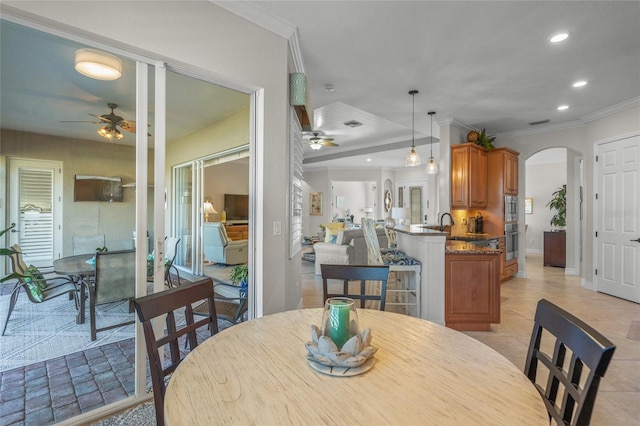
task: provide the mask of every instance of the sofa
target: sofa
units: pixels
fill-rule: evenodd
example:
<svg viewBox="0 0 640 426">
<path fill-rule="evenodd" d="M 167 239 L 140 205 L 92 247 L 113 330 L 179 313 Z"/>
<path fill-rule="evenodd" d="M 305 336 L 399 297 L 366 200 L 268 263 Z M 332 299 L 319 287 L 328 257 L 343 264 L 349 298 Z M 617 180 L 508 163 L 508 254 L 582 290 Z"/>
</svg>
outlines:
<svg viewBox="0 0 640 426">
<path fill-rule="evenodd" d="M 347 229 L 339 231 L 335 243 L 319 242 L 314 245 L 315 257 L 315 275 L 321 275 L 320 265 L 325 264 L 364 265 L 368 264 L 367 250 L 367 246 L 362 229 Z M 378 228 L 376 231 L 380 247 L 388 247 L 388 242 L 384 228 Z"/>
</svg>

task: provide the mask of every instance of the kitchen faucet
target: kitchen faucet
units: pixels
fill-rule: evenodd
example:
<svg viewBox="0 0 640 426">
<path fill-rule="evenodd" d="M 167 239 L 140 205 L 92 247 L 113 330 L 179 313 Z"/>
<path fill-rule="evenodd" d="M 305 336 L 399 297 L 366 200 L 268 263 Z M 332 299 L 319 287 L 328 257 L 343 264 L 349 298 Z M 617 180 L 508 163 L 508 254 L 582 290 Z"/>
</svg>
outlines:
<svg viewBox="0 0 640 426">
<path fill-rule="evenodd" d="M 448 213 L 443 213 L 440 218 L 439 229 L 441 233 L 444 229 L 443 224 L 443 219 L 445 215 L 448 216 L 449 216 L 451 224 L 451 225 L 455 225 L 454 219 L 453 218 L 450 213 L 446 212 Z"/>
</svg>

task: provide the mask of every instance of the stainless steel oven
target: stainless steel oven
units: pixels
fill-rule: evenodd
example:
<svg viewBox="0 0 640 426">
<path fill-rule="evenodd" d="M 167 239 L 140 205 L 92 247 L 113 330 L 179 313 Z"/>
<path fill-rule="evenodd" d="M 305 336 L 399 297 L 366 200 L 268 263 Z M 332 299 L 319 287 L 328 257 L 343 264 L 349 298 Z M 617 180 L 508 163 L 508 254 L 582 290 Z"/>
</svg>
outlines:
<svg viewBox="0 0 640 426">
<path fill-rule="evenodd" d="M 518 257 L 518 227 L 517 223 L 509 223 L 505 225 L 505 247 L 506 251 L 505 256 L 505 260 L 509 261 Z"/>
<path fill-rule="evenodd" d="M 505 217 L 504 219 L 505 223 L 512 222 L 518 222 L 518 199 L 516 196 L 508 195 L 505 198 Z"/>
</svg>

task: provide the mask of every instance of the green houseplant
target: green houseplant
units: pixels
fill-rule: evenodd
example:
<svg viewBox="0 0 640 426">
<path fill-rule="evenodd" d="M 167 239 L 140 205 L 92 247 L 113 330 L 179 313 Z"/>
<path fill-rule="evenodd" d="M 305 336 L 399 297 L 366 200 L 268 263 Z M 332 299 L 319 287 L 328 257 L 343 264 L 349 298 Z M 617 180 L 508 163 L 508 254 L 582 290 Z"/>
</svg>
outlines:
<svg viewBox="0 0 640 426">
<path fill-rule="evenodd" d="M 483 128 L 480 132 L 476 132 L 478 133 L 478 137 L 476 143 L 477 145 L 482 146 L 485 150 L 489 151 L 494 148 L 493 143 L 495 139 L 495 137 L 489 137 L 487 134 L 485 129 Z"/>
<path fill-rule="evenodd" d="M 552 193 L 552 198 L 546 205 L 554 214 L 550 221 L 550 224 L 558 228 L 562 228 L 566 226 L 566 183 Z"/>
<path fill-rule="evenodd" d="M 229 279 L 234 285 L 247 286 L 248 282 L 248 267 L 247 263 L 242 265 L 236 265 L 231 268 Z"/>
</svg>

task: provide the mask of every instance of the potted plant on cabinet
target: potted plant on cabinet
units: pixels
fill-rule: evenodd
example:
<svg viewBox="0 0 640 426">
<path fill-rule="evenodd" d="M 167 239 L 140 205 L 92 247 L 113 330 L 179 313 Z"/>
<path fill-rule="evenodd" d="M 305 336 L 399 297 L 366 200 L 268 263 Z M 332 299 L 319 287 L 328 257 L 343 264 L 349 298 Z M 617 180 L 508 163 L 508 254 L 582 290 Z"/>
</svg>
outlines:
<svg viewBox="0 0 640 426">
<path fill-rule="evenodd" d="M 559 230 L 563 230 L 566 225 L 566 183 L 560 187 L 552 194 L 552 198 L 546 205 L 554 214 L 550 221 L 550 224 L 555 227 Z"/>
</svg>

